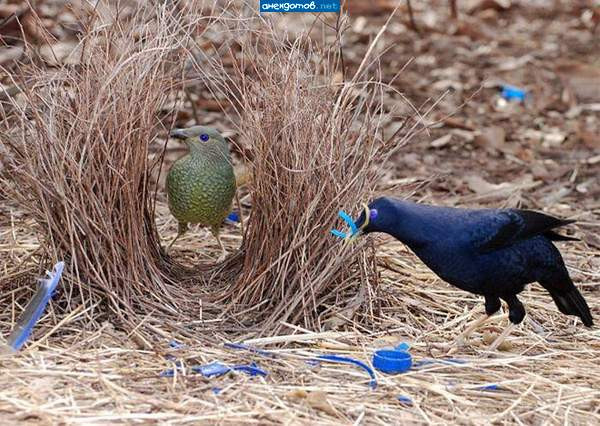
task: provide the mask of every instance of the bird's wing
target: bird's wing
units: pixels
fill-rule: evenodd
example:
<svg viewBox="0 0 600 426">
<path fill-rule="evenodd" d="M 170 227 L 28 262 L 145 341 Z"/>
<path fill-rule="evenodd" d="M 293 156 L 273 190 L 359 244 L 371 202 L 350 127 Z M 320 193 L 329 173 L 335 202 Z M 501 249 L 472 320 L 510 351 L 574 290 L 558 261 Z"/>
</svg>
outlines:
<svg viewBox="0 0 600 426">
<path fill-rule="evenodd" d="M 573 220 L 565 220 L 530 210 L 511 209 L 491 211 L 481 222 L 480 225 L 483 229 L 476 237 L 476 245 L 480 251 L 485 252 L 492 251 L 512 244 L 518 241 L 530 238 L 539 235 L 544 235 L 552 240 L 566 240 L 571 238 L 561 236 L 551 230 L 574 222 Z"/>
</svg>

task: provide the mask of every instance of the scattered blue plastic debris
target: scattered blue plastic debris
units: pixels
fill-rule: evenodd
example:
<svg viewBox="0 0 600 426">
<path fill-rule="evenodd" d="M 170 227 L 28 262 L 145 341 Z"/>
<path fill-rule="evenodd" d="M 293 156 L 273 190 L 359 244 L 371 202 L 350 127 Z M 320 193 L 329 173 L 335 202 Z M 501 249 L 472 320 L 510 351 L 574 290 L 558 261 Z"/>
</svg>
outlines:
<svg viewBox="0 0 600 426">
<path fill-rule="evenodd" d="M 228 220 L 232 222 L 238 222 L 240 221 L 238 213 L 234 211 L 235 212 L 231 212 L 227 217 L 227 221 Z"/>
<path fill-rule="evenodd" d="M 222 392 L 222 388 L 217 387 L 213 387 L 212 389 L 211 387 L 212 392 L 216 395 L 218 395 Z"/>
<path fill-rule="evenodd" d="M 482 391 L 497 391 L 502 390 L 501 387 L 496 384 L 489 384 L 491 385 L 487 385 L 481 386 L 475 389 Z"/>
<path fill-rule="evenodd" d="M 205 365 L 193 366 L 189 369 L 194 373 L 198 373 L 208 378 L 221 376 L 231 371 L 237 371 L 245 373 L 251 376 L 266 376 L 269 374 L 264 370 L 262 369 L 255 363 L 247 365 L 237 365 L 229 366 L 217 361 Z M 182 367 L 178 362 L 175 369 L 170 369 L 163 371 L 160 375 L 160 377 L 173 377 L 176 369 L 182 371 Z"/>
<path fill-rule="evenodd" d="M 181 349 L 185 347 L 185 344 L 178 342 L 174 340 L 173 340 L 169 342 L 169 347 L 175 349 Z"/>
<path fill-rule="evenodd" d="M 399 395 L 398 397 L 397 395 L 397 400 L 401 403 L 407 405 L 413 405 L 413 403 L 412 399 L 408 397 L 403 395 Z"/>
<path fill-rule="evenodd" d="M 509 85 L 502 85 L 501 96 L 508 101 L 517 101 L 522 102 L 526 99 L 527 94 L 526 90 L 521 88 Z"/>
<path fill-rule="evenodd" d="M 366 371 L 369 375 L 371 379 L 369 385 L 373 389 L 377 388 L 377 383 L 376 379 L 375 374 L 372 368 L 363 362 L 349 357 L 337 355 L 322 355 L 317 357 L 318 360 L 340 363 L 351 364 L 359 367 Z"/>
<path fill-rule="evenodd" d="M 47 271 L 48 278 L 40 279 L 38 285 L 37 291 L 17 321 L 15 326 L 12 332 L 8 338 L 7 343 L 15 352 L 21 349 L 30 336 L 33 328 L 42 315 L 58 284 L 62 275 L 64 268 L 64 262 L 55 263 L 52 273 Z"/>
<path fill-rule="evenodd" d="M 215 376 L 215 377 L 223 375 L 231 371 L 231 368 L 224 364 L 217 361 L 204 365 L 191 367 L 191 370 L 196 373 L 199 373 L 208 378 Z"/>
<path fill-rule="evenodd" d="M 375 351 L 372 362 L 374 367 L 378 370 L 388 374 L 399 374 L 408 371 L 412 365 L 412 357 L 408 351 L 409 345 L 405 343 L 401 343 L 401 344 L 392 349 L 382 349 Z"/>
<path fill-rule="evenodd" d="M 358 228 L 351 217 L 344 211 L 340 209 L 338 215 L 350 228 L 350 236 L 354 235 L 358 232 Z M 330 231 L 333 235 L 339 238 L 344 239 L 349 235 L 339 230 L 334 229 Z"/>
</svg>

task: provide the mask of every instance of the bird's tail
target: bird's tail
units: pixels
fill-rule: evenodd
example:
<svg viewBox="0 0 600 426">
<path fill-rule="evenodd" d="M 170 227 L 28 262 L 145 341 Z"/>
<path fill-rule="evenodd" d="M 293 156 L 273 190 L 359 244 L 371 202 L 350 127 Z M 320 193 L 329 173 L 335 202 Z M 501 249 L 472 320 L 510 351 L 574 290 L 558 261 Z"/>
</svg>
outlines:
<svg viewBox="0 0 600 426">
<path fill-rule="evenodd" d="M 560 312 L 566 315 L 574 315 L 580 318 L 585 326 L 590 327 L 593 325 L 593 320 L 588 305 L 582 295 L 574 285 L 571 285 L 567 290 L 563 289 L 550 288 L 547 286 L 543 286 L 548 290 Z"/>
</svg>

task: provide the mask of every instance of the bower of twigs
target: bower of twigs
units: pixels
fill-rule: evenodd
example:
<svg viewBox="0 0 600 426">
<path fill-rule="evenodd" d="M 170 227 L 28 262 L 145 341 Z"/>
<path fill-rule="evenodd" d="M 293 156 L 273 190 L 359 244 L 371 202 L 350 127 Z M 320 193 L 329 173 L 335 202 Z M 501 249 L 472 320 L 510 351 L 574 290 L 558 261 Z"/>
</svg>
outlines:
<svg viewBox="0 0 600 426">
<path fill-rule="evenodd" d="M 588 158 L 578 159 L 569 177 L 562 174 L 540 185 L 540 166 L 552 168 L 547 160 L 535 162 L 535 177 L 520 174 L 528 160 L 515 148 L 506 151 L 515 181 L 496 185 L 471 177 L 501 160 L 497 144 L 485 160 L 475 154 L 488 142 L 470 121 L 486 115 L 467 108 L 483 89 L 478 87 L 458 102 L 452 93 L 439 102 L 445 112 L 431 116 L 441 92 L 431 93 L 433 84 L 399 84 L 410 58 L 397 54 L 398 47 L 414 46 L 417 74 L 432 61 L 427 49 L 451 50 L 460 59 L 469 51 L 462 37 L 482 37 L 471 19 L 450 26 L 448 33 L 432 32 L 433 48 L 406 29 L 416 24 L 422 37 L 429 29 L 426 9 L 446 10 L 447 2 L 413 3 L 414 15 L 409 22 L 405 2 L 348 2 L 350 14 L 369 16 L 374 5 L 387 13 L 373 25 L 362 17 L 257 15 L 254 2 L 101 2 L 73 6 L 77 42 L 66 51 L 39 48 L 56 45 L 52 35 L 40 30 L 0 80 L 0 334 L 7 335 L 35 290 L 35 278 L 58 259 L 68 263 L 60 288 L 25 349 L 16 356 L 0 358 L 0 417 L 7 423 L 76 424 L 183 423 L 336 424 L 461 423 L 594 424 L 600 421 L 597 359 L 600 353 L 600 334 L 559 313 L 548 295 L 536 285 L 522 294 L 528 317 L 500 353 L 487 353 L 485 343 L 507 323 L 502 314 L 474 336 L 473 341 L 448 363 L 447 346 L 467 323 L 483 313 L 480 299 L 444 284 L 399 243 L 379 236 L 346 247 L 328 233 L 342 226 L 336 215 L 341 207 L 353 214 L 377 192 L 451 205 L 525 206 L 580 220 L 575 232 L 584 241 L 560 246 L 575 281 L 598 317 L 598 209 Z M 221 234 L 231 256 L 223 264 L 214 264 L 220 250 L 207 231 L 195 226 L 168 254 L 163 250 L 178 228 L 167 207 L 162 180 L 171 163 L 185 152 L 166 136 L 169 129 L 200 123 L 220 128 L 231 142 L 236 164 L 249 170 L 253 179 L 239 191 L 243 224 L 225 223 Z M 367 374 L 352 366 L 314 362 L 320 354 L 341 354 L 369 363 L 374 349 L 409 341 L 414 360 L 425 362 L 399 377 L 375 372 L 378 387 L 371 390 Z M 235 373 L 208 380 L 191 368 L 217 360 L 229 364 L 255 363 L 269 373 L 265 378 Z M 31 9 L 17 13 L 22 28 L 0 14 L 0 32 L 10 25 L 15 35 L 48 22 Z M 560 203 L 553 202 L 565 180 L 590 192 L 585 204 L 570 194 Z M 501 123 L 531 120 L 531 109 L 522 109 L 519 119 L 505 112 Z M 449 68 L 436 71 L 440 88 L 456 77 Z M 466 62 L 474 64 L 494 45 L 484 45 Z M 450 117 L 465 101 L 469 119 Z M 234 350 L 224 342 L 244 342 L 252 351 Z M 427 146 L 417 155 L 408 143 L 415 140 Z M 486 2 L 500 14 L 506 2 Z M 476 147 L 456 142 L 474 135 Z M 405 92 L 421 106 L 415 109 L 406 101 Z M 519 21 L 519 7 L 507 22 Z M 595 125 L 592 111 L 585 125 Z"/>
<path fill-rule="evenodd" d="M 86 307 L 104 304 L 122 320 L 146 314 L 194 319 L 203 300 L 214 308 L 225 307 L 231 312 L 243 311 L 248 318 L 260 307 L 255 319 L 269 329 L 283 321 L 321 327 L 323 319 L 335 316 L 332 307 L 350 302 L 362 283 L 367 286 L 374 281 L 373 264 L 359 249 L 348 250 L 328 234 L 336 223 L 336 212 L 345 206 L 355 209 L 370 196 L 388 156 L 415 133 L 415 122 L 385 139 L 381 127 L 381 93 L 388 89 L 373 78 L 377 56 L 369 51 L 353 78 L 340 78 L 342 56 L 339 43 L 318 46 L 307 37 L 292 41 L 272 28 L 267 20 L 251 12 L 245 21 L 232 16 L 252 10 L 246 6 L 203 9 L 201 4 L 192 2 L 182 9 L 167 5 L 120 14 L 111 22 L 100 26 L 93 14 L 80 16 L 82 30 L 78 46 L 70 54 L 78 61 L 49 69 L 32 54 L 19 66 L 14 85 L 22 86 L 21 102 L 7 103 L 2 142 L 7 153 L 4 191 L 34 218 L 42 240 L 43 255 L 52 261 L 67 260 L 65 304 L 75 299 Z M 196 89 L 211 93 L 229 110 L 229 125 L 237 127 L 246 166 L 252 177 L 248 190 L 251 206 L 241 249 L 221 265 L 205 263 L 191 267 L 164 252 L 155 221 L 156 200 L 163 163 L 164 151 L 151 157 L 152 148 L 174 122 L 166 104 Z M 220 33 L 219 46 L 203 35 L 208 33 Z M 372 293 L 368 289 L 359 305 L 365 305 Z M 337 22 L 339 34 L 346 23 L 342 19 Z"/>
</svg>

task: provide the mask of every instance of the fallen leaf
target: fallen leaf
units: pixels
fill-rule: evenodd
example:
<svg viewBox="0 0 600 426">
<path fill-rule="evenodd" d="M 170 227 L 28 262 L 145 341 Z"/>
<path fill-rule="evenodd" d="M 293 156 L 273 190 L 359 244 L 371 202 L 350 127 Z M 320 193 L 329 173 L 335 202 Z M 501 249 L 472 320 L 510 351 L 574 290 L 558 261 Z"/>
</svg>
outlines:
<svg viewBox="0 0 600 426">
<path fill-rule="evenodd" d="M 475 136 L 474 143 L 478 146 L 482 148 L 492 149 L 500 151 L 503 147 L 505 143 L 506 134 L 505 130 L 501 127 L 497 126 L 494 126 L 483 129 L 479 134 Z"/>
<path fill-rule="evenodd" d="M 40 55 L 45 62 L 52 66 L 56 66 L 62 64 L 68 64 L 73 65 L 79 63 L 80 56 L 79 54 L 80 50 L 78 47 L 79 43 L 75 41 L 69 41 L 67 42 L 59 42 L 52 45 L 45 45 L 40 48 Z"/>
<path fill-rule="evenodd" d="M 451 141 L 452 136 L 453 135 L 449 133 L 435 140 L 430 143 L 430 146 L 434 148 L 440 148 L 446 145 Z"/>
<path fill-rule="evenodd" d="M 325 392 L 319 391 L 309 392 L 306 398 L 307 403 L 313 408 L 324 412 L 333 416 L 339 417 L 338 411 L 333 407 L 329 401 Z"/>
<path fill-rule="evenodd" d="M 564 62 L 556 66 L 556 71 L 562 79 L 563 83 L 574 95 L 578 101 L 583 103 L 600 102 L 600 66 L 596 65 L 590 65 L 572 61 L 568 62 Z"/>
<path fill-rule="evenodd" d="M 308 394 L 304 389 L 295 389 L 287 394 L 287 397 L 297 399 L 303 399 L 307 398 Z"/>
<path fill-rule="evenodd" d="M 487 10 L 493 10 L 499 12 L 508 10 L 512 5 L 511 0 L 478 0 L 468 8 L 468 13 L 473 14 Z"/>
</svg>

